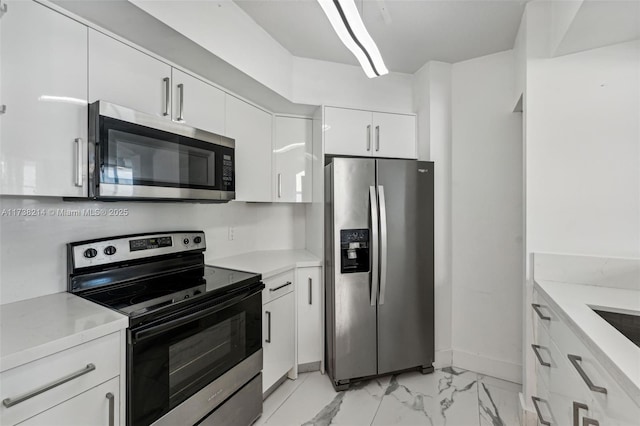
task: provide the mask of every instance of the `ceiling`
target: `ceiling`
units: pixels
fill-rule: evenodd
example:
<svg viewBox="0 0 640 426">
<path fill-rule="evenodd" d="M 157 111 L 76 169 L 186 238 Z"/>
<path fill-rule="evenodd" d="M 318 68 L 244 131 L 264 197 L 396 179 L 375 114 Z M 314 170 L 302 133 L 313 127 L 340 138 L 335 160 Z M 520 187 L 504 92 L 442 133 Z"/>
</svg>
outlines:
<svg viewBox="0 0 640 426">
<path fill-rule="evenodd" d="M 514 43 L 526 0 L 355 0 L 366 27 L 377 44 L 387 66 L 393 72 L 414 73 L 427 62 L 433 60 L 452 63 L 511 49 Z M 250 17 L 277 41 L 295 56 L 317 59 L 347 64 L 358 65 L 356 59 L 339 40 L 316 0 L 234 0 Z"/>
</svg>

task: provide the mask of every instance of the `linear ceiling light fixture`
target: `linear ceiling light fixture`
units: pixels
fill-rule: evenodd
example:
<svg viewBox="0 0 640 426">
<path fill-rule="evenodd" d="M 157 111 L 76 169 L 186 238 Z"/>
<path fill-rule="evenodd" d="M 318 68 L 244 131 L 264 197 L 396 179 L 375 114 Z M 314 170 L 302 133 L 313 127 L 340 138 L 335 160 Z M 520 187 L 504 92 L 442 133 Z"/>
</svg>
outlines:
<svg viewBox="0 0 640 426">
<path fill-rule="evenodd" d="M 354 54 L 368 77 L 372 78 L 389 73 L 384 63 L 382 57 L 375 43 L 367 31 L 355 4 L 354 0 L 318 0 L 319 3 L 334 29 L 345 46 Z"/>
</svg>

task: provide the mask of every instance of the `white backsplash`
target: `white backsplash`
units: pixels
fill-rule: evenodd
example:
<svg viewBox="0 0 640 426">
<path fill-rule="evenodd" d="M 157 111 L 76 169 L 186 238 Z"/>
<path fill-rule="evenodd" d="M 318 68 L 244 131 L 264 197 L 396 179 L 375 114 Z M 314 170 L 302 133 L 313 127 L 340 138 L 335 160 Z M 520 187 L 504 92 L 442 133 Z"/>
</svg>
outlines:
<svg viewBox="0 0 640 426">
<path fill-rule="evenodd" d="M 0 197 L 0 304 L 66 291 L 66 242 L 134 233 L 179 230 L 204 230 L 207 242 L 206 261 L 256 250 L 283 249 L 302 249 L 305 245 L 305 205 L 281 204 L 258 204 L 238 202 L 223 204 L 161 203 L 120 202 L 114 203 L 88 202 L 65 202 L 58 198 L 40 198 L 30 199 L 7 197 Z M 107 209 L 107 216 L 85 216 L 81 214 L 90 209 Z M 127 216 L 108 216 L 108 209 L 128 209 Z M 15 209 L 38 211 L 40 216 L 17 215 Z M 233 240 L 229 240 L 229 227 L 233 227 Z M 69 213 L 81 216 L 64 215 Z"/>
</svg>

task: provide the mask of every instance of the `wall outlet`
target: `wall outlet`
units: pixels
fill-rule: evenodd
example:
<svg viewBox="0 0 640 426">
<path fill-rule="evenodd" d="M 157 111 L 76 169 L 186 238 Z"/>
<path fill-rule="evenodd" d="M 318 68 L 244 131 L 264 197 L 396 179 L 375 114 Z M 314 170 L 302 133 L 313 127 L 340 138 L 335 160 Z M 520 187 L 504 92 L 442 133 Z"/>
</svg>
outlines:
<svg viewBox="0 0 640 426">
<path fill-rule="evenodd" d="M 230 226 L 229 228 L 228 226 L 228 240 L 230 241 L 234 240 L 234 227 Z"/>
</svg>

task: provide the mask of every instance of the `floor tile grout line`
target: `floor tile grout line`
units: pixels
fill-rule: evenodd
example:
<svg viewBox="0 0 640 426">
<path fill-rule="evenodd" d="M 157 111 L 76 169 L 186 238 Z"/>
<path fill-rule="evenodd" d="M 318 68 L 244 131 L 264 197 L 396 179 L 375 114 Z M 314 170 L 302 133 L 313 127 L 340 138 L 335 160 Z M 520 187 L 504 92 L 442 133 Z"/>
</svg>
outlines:
<svg viewBox="0 0 640 426">
<path fill-rule="evenodd" d="M 481 378 L 480 374 L 476 373 L 477 379 L 476 378 L 477 396 L 477 402 L 478 422 L 478 426 L 481 426 L 482 422 L 481 423 L 480 400 L 480 382 Z"/>
<path fill-rule="evenodd" d="M 386 389 L 384 392 L 383 390 L 382 396 L 378 405 L 375 412 L 370 424 L 370 426 L 372 426 L 374 423 L 380 408 L 384 398 L 386 395 L 385 396 Z"/>
</svg>

